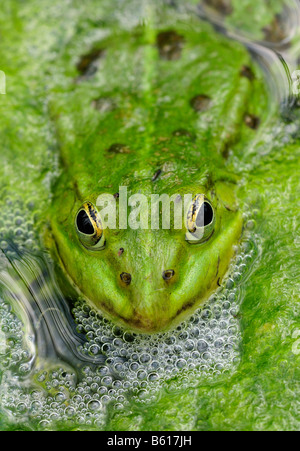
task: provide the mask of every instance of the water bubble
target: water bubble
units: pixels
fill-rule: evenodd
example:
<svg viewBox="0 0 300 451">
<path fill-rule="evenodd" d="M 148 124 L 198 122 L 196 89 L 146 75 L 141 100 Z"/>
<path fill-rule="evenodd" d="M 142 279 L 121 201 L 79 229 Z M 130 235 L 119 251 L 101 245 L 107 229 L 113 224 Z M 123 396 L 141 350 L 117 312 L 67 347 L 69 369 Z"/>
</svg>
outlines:
<svg viewBox="0 0 300 451">
<path fill-rule="evenodd" d="M 99 346 L 98 346 L 94 344 L 95 345 L 91 345 L 89 349 L 89 353 L 92 355 L 96 355 L 100 353 L 100 349 Z"/>
<path fill-rule="evenodd" d="M 186 365 L 186 361 L 183 359 L 178 359 L 176 364 L 178 368 L 184 368 Z"/>
<path fill-rule="evenodd" d="M 199 340 L 197 343 L 197 348 L 199 352 L 203 352 L 207 350 L 208 346 L 207 342 L 204 340 Z"/>
<path fill-rule="evenodd" d="M 17 411 L 21 413 L 24 413 L 28 408 L 26 404 L 22 402 L 21 402 L 17 404 Z"/>
<path fill-rule="evenodd" d="M 64 412 L 65 413 L 67 417 L 73 417 L 75 414 L 76 413 L 74 408 L 72 407 L 67 407 Z"/>
<path fill-rule="evenodd" d="M 93 400 L 88 403 L 88 408 L 92 411 L 96 411 L 100 409 L 101 407 L 101 403 L 97 400 Z"/>
<path fill-rule="evenodd" d="M 217 348 L 221 348 L 223 345 L 224 344 L 222 339 L 218 339 L 214 342 L 214 346 Z"/>
<path fill-rule="evenodd" d="M 60 392 L 55 396 L 56 401 L 61 402 L 65 401 L 66 399 L 66 395 L 64 393 Z"/>
<path fill-rule="evenodd" d="M 137 373 L 137 377 L 139 380 L 143 380 L 147 378 L 147 374 L 146 371 L 142 370 L 139 370 Z"/>
</svg>

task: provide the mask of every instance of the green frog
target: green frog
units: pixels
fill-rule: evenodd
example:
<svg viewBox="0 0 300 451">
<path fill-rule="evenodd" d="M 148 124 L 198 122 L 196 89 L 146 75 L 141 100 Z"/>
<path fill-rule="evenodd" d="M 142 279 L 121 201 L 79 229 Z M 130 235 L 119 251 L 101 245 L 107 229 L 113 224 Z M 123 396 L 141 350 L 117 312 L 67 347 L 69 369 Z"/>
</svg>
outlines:
<svg viewBox="0 0 300 451">
<path fill-rule="evenodd" d="M 50 226 L 47 243 L 71 284 L 94 308 L 121 325 L 139 332 L 150 333 L 162 331 L 175 326 L 202 304 L 221 284 L 236 250 L 243 228 L 241 206 L 237 195 L 239 179 L 226 168 L 235 148 L 246 150 L 255 140 L 265 113 L 267 100 L 261 76 L 245 47 L 221 36 L 209 24 L 202 22 L 196 17 L 174 24 L 174 13 L 148 11 L 147 22 L 137 25 L 128 31 L 103 25 L 103 38 L 78 49 L 78 41 L 65 52 L 64 61 L 74 61 L 63 68 L 62 83 L 51 95 L 50 109 L 58 138 L 61 161 L 61 174 L 54 187 L 52 204 L 49 215 Z M 128 223 L 132 214 L 144 218 L 147 227 L 124 225 L 117 220 L 114 227 L 105 227 L 103 215 L 97 205 L 97 198 L 107 193 L 115 200 L 115 209 L 120 213 L 121 189 L 126 189 L 129 199 L 141 194 L 150 202 L 151 195 L 171 197 L 171 217 L 177 203 L 190 194 L 191 202 L 183 208 L 182 227 L 177 229 L 172 219 L 169 228 L 151 226 L 151 210 L 143 203 L 139 205 L 139 216 L 128 207 Z"/>
</svg>

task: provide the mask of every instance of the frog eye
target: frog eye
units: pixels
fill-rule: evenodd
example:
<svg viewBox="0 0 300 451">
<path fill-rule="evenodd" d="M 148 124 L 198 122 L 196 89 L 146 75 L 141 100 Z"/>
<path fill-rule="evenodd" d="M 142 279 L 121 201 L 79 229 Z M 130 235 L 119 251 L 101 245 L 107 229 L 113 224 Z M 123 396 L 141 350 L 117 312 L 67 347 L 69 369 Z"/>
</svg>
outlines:
<svg viewBox="0 0 300 451">
<path fill-rule="evenodd" d="M 213 207 L 209 201 L 202 194 L 194 197 L 188 211 L 187 218 L 186 229 L 187 227 L 186 239 L 189 243 L 193 244 L 202 243 L 208 240 L 212 235 L 214 231 L 215 223 L 215 213 Z"/>
<path fill-rule="evenodd" d="M 86 248 L 90 250 L 102 250 L 105 246 L 105 241 L 104 232 L 101 219 L 99 214 L 95 206 L 90 202 L 85 202 L 79 210 L 76 215 L 75 222 L 75 226 L 77 234 L 82 245 Z"/>
</svg>

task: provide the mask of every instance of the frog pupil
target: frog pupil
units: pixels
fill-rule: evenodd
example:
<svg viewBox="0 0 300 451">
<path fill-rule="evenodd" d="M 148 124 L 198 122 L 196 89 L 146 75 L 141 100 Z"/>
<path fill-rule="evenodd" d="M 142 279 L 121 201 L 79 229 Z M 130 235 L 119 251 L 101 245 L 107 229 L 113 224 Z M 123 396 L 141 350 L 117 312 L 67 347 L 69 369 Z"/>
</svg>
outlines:
<svg viewBox="0 0 300 451">
<path fill-rule="evenodd" d="M 77 227 L 79 231 L 80 232 L 86 235 L 93 235 L 94 233 L 94 229 L 92 224 L 87 214 L 84 210 L 82 210 L 78 213 L 77 218 Z"/>
<path fill-rule="evenodd" d="M 209 225 L 212 222 L 213 218 L 213 210 L 211 206 L 208 202 L 204 202 L 201 207 L 196 219 L 196 225 L 197 227 L 201 227 Z"/>
</svg>

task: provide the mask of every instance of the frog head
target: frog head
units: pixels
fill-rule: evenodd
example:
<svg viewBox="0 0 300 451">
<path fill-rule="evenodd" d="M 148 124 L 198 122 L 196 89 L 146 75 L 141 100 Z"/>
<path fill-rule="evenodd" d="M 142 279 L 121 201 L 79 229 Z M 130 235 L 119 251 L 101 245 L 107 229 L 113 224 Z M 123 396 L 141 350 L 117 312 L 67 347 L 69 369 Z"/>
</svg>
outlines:
<svg viewBox="0 0 300 451">
<path fill-rule="evenodd" d="M 229 265 L 241 232 L 242 223 L 234 195 L 234 184 L 227 181 L 214 182 L 210 176 L 191 171 L 192 177 L 184 176 L 185 182 L 179 181 L 178 172 L 174 184 L 169 180 L 175 175 L 157 172 L 152 178 L 135 174 L 135 182 L 128 184 L 128 178 L 123 181 L 126 186 L 118 187 L 118 192 L 101 193 L 82 196 L 67 189 L 61 199 L 61 207 L 52 214 L 52 233 L 57 254 L 65 273 L 82 296 L 97 310 L 116 322 L 132 330 L 145 333 L 159 332 L 175 326 L 204 302 L 220 285 Z M 111 199 L 110 212 L 116 211 L 116 221 L 109 225 L 107 211 L 98 202 L 106 196 Z M 200 180 L 195 185 L 190 179 Z"/>
</svg>

